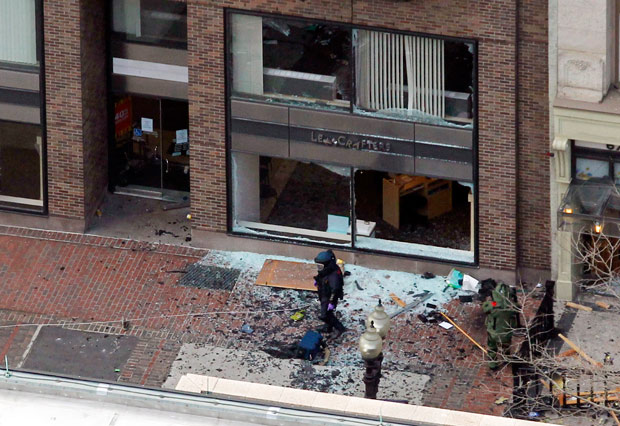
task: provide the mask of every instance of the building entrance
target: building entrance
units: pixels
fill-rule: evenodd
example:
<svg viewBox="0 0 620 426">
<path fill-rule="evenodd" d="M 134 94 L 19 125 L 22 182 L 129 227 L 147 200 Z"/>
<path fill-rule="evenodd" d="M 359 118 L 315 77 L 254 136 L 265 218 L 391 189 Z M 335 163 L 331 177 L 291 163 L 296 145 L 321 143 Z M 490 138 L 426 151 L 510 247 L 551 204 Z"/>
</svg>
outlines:
<svg viewBox="0 0 620 426">
<path fill-rule="evenodd" d="M 189 200 L 189 145 L 188 122 L 188 103 L 184 101 L 172 100 L 133 95 L 115 96 L 114 127 L 114 136 L 111 148 L 111 186 L 112 192 L 151 198 L 158 198 L 173 202 L 180 202 Z"/>
</svg>

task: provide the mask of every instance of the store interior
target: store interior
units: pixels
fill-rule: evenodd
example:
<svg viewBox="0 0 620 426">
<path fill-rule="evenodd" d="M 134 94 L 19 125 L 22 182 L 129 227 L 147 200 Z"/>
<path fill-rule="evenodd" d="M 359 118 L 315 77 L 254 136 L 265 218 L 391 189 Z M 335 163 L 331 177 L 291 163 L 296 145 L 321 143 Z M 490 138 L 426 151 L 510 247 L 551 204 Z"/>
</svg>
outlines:
<svg viewBox="0 0 620 426">
<path fill-rule="evenodd" d="M 350 224 L 351 200 L 354 195 L 357 236 L 361 237 L 470 251 L 472 246 L 472 199 L 469 185 L 454 181 L 368 170 L 356 170 L 351 175 L 351 168 L 245 154 L 235 153 L 233 160 L 236 164 L 233 190 L 235 219 L 256 228 L 289 235 L 294 228 L 303 236 L 305 230 L 320 231 L 311 235 L 328 238 L 335 234 L 342 234 L 345 241 L 350 237 Z M 252 183 L 252 164 L 258 168 L 257 184 Z M 260 215 L 250 206 L 248 202 L 260 205 Z M 250 201 L 255 191 L 260 195 Z M 353 178 L 353 192 L 350 184 Z"/>
</svg>

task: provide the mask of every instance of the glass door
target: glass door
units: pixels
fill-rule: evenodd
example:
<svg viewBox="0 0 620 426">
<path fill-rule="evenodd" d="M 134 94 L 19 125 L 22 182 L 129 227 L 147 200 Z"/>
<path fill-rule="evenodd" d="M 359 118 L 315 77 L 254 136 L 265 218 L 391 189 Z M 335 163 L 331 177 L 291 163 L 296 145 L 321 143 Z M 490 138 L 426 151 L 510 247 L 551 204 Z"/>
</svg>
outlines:
<svg viewBox="0 0 620 426">
<path fill-rule="evenodd" d="M 189 200 L 189 146 L 188 123 L 188 102 L 126 95 L 115 97 L 115 137 L 112 149 L 111 174 L 113 180 L 114 192 L 138 196 L 161 199 L 172 202 L 184 202 Z"/>
<path fill-rule="evenodd" d="M 189 201 L 189 160 L 190 150 L 188 101 L 161 100 L 162 122 L 162 187 L 164 198 L 170 201 L 178 202 Z"/>
<path fill-rule="evenodd" d="M 162 156 L 161 107 L 160 100 L 132 95 L 115 98 L 115 144 L 113 148 L 112 162 L 115 190 L 116 192 L 155 197 L 161 197 L 162 179 Z"/>
</svg>

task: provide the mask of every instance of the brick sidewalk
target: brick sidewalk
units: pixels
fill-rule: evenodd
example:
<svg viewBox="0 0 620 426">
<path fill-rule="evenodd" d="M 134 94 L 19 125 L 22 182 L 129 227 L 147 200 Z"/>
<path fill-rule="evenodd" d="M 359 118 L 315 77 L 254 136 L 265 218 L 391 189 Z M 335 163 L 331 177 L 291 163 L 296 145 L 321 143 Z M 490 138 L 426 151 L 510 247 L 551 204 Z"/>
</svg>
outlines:
<svg viewBox="0 0 620 426">
<path fill-rule="evenodd" d="M 236 349 L 252 350 L 281 337 L 298 338 L 310 325 L 307 318 L 299 325 L 288 318 L 291 313 L 260 313 L 283 307 L 279 291 L 267 288 L 257 289 L 253 284 L 255 277 L 241 273 L 233 291 L 178 286 L 181 271 L 207 254 L 205 250 L 84 235 L 0 227 L 0 279 L 2 283 L 0 305 L 0 333 L 0 357 L 7 355 L 10 365 L 19 366 L 38 327 L 17 324 L 58 324 L 63 327 L 115 335 L 129 334 L 139 338 L 139 342 L 119 374 L 119 381 L 154 387 L 162 386 L 182 343 L 196 342 Z M 387 344 L 385 369 L 417 372 L 431 377 L 424 396 L 424 405 L 491 414 L 501 414 L 503 408 L 492 403 L 500 396 L 511 396 L 511 383 L 507 371 L 492 373 L 485 367 L 480 351 L 456 330 L 444 330 L 435 325 L 421 323 L 413 314 L 395 317 Z M 485 343 L 483 315 L 477 304 L 453 301 L 443 308 L 479 342 Z M 357 343 L 363 326 L 358 322 L 366 313 L 360 313 L 358 318 L 347 319 L 351 333 L 345 334 L 334 352 L 333 363 L 358 362 Z M 308 299 L 300 292 L 299 305 L 310 304 L 309 318 L 316 318 L 314 298 Z M 255 333 L 247 334 L 238 331 L 245 322 L 251 323 Z M 123 328 L 122 320 L 129 320 L 129 328 Z M 194 315 L 206 312 L 224 312 L 220 314 Z M 260 311 L 254 314 L 237 312 Z"/>
</svg>

